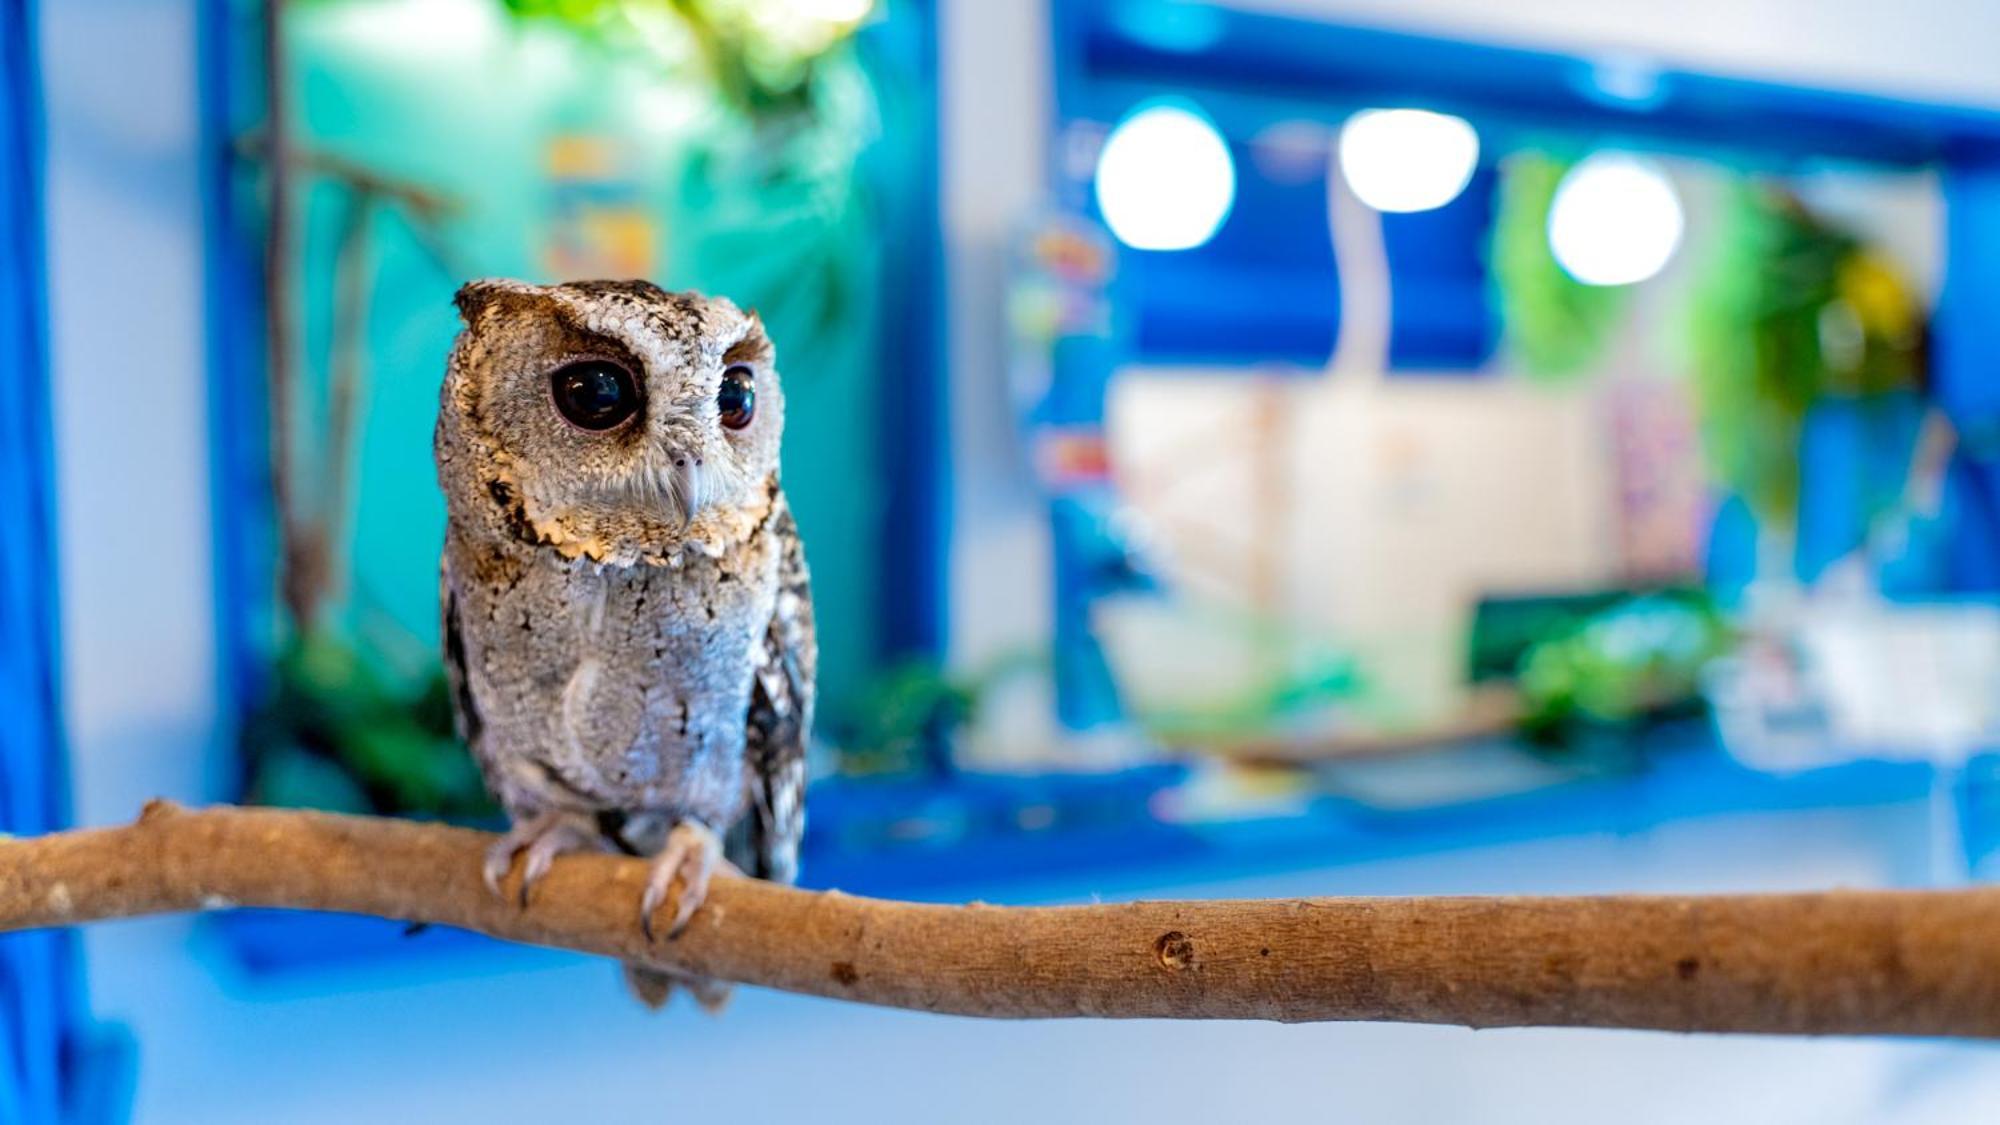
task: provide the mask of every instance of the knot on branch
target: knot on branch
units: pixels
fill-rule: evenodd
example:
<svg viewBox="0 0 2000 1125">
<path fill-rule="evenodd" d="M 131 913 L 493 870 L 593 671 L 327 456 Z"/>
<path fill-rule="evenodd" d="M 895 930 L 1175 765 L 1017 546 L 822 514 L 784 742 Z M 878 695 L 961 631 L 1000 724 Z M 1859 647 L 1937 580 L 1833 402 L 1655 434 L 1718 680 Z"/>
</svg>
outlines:
<svg viewBox="0 0 2000 1125">
<path fill-rule="evenodd" d="M 1176 930 L 1162 934 L 1155 943 L 1155 954 L 1161 966 L 1170 971 L 1187 971 L 1198 967 L 1195 946 L 1191 938 L 1183 932 Z"/>
<path fill-rule="evenodd" d="M 166 798 L 156 797 L 148 800 L 142 808 L 138 821 L 140 825 L 152 825 L 186 813 L 185 808 L 177 803 Z"/>
</svg>

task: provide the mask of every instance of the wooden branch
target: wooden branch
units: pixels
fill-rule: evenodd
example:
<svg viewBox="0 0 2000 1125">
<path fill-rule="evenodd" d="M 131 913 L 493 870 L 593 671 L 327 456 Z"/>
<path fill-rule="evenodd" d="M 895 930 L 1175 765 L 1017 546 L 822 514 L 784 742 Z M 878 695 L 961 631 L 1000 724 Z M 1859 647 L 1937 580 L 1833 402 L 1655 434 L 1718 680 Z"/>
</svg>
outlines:
<svg viewBox="0 0 2000 1125">
<path fill-rule="evenodd" d="M 253 906 L 339 911 L 463 927 L 505 939 L 645 962 L 784 990 L 910 1009 L 995 1017 L 1128 1017 L 1402 1021 L 1490 1026 L 1556 1025 L 1731 1032 L 2000 1036 L 2000 888 L 1947 891 L 1841 891 L 1818 894 L 1659 897 L 1342 899 L 1131 903 L 1035 909 L 905 904 L 722 878 L 680 939 L 648 942 L 635 923 L 645 862 L 597 854 L 559 859 L 525 909 L 488 894 L 478 875 L 488 834 L 394 820 L 228 807 L 193 812 L 156 801 L 135 825 L 0 842 L 0 930 L 41 927 L 175 911 Z"/>
</svg>

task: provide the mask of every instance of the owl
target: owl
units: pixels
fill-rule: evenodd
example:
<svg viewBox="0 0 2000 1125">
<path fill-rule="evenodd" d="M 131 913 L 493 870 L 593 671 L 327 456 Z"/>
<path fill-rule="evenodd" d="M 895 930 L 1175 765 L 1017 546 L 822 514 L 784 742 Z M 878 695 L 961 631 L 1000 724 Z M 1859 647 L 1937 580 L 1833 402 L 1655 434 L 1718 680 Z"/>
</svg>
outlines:
<svg viewBox="0 0 2000 1125">
<path fill-rule="evenodd" d="M 778 477 L 784 402 L 772 346 L 758 319 L 724 300 L 666 291 L 645 282 L 583 282 L 548 286 L 492 279 L 465 284 L 455 299 L 465 325 L 450 354 L 433 446 L 448 514 L 441 569 L 441 635 L 457 723 L 512 827 L 488 854 L 483 875 L 496 895 L 518 858 L 521 902 L 562 852 L 603 848 L 652 858 L 637 916 L 650 941 L 659 910 L 677 884 L 667 937 L 685 927 L 718 869 L 789 883 L 795 877 L 803 825 L 804 753 L 813 712 L 816 648 L 806 559 Z M 658 1008 L 679 982 L 710 1007 L 728 995 L 725 986 L 628 965 L 626 978 L 641 999 Z"/>
</svg>

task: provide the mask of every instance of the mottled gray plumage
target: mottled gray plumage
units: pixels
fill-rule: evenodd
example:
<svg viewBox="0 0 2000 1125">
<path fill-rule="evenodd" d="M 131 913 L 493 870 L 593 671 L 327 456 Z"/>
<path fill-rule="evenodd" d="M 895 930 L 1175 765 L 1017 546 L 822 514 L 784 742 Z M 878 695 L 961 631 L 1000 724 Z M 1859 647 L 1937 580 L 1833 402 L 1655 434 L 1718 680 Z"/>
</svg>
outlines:
<svg viewBox="0 0 2000 1125">
<path fill-rule="evenodd" d="M 495 889 L 523 852 L 522 896 L 562 850 L 602 846 L 658 857 L 640 913 L 647 930 L 670 885 L 680 886 L 672 930 L 686 923 L 722 855 L 752 876 L 793 879 L 803 824 L 804 749 L 811 723 L 816 652 L 806 562 L 777 474 L 784 404 L 771 346 L 757 320 L 725 301 L 663 291 L 644 282 L 593 282 L 548 286 L 490 280 L 466 285 L 457 297 L 466 326 L 452 351 L 434 444 L 449 515 L 440 584 L 444 650 L 462 733 L 515 826 L 487 864 Z M 556 407 L 551 374 L 579 361 L 608 361 L 630 373 L 644 403 L 623 423 L 599 432 L 573 424 Z M 726 428 L 716 402 L 726 369 L 754 383 L 755 412 L 741 428 Z M 642 999 L 663 1003 L 673 982 L 646 969 L 628 973 Z M 706 1003 L 727 993 L 706 982 L 684 981 Z"/>
</svg>

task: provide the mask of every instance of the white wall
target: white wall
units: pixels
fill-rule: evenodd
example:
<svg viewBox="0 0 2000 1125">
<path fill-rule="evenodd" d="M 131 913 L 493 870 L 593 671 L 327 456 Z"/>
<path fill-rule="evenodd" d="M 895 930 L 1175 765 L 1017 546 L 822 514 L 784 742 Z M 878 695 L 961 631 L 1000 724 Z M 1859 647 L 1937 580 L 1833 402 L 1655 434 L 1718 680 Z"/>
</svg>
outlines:
<svg viewBox="0 0 2000 1125">
<path fill-rule="evenodd" d="M 38 5 L 46 108 L 48 238 L 64 685 L 77 817 L 88 824 L 130 818 L 149 795 L 200 799 L 210 767 L 215 675 L 202 286 L 194 0 L 63 0 Z"/>
<path fill-rule="evenodd" d="M 1577 52 L 1632 51 L 1673 64 L 1740 75 L 1974 104 L 2000 105 L 2000 68 L 1993 63 L 2000 44 L 2000 5 L 1986 0 L 1695 0 L 1539 0 L 1498 4 L 1485 0 L 1223 0 L 1227 6 Z"/>
<path fill-rule="evenodd" d="M 952 407 L 951 454 L 954 471 L 951 595 L 952 656 L 963 663 L 979 663 L 1017 647 L 1042 643 L 1047 633 L 1050 574 L 1045 520 L 1019 443 L 1005 384 L 1004 270 L 1014 231 L 1043 196 L 1045 135 L 1052 108 L 1049 86 L 1046 7 L 1042 0 L 945 0 L 940 4 L 942 209 L 946 242 Z"/>
</svg>

